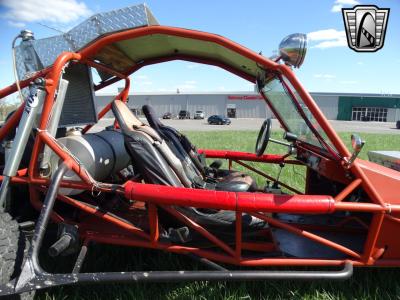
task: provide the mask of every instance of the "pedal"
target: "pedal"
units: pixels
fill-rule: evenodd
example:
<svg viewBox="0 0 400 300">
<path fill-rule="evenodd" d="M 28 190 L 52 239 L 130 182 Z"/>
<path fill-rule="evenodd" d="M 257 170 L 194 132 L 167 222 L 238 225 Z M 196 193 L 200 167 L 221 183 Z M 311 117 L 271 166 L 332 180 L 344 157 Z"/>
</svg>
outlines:
<svg viewBox="0 0 400 300">
<path fill-rule="evenodd" d="M 59 231 L 59 238 L 53 245 L 48 248 L 48 253 L 51 257 L 55 257 L 61 255 L 65 256 L 73 253 L 77 251 L 78 237 L 78 228 L 75 226 L 67 224 L 60 224 Z"/>
</svg>

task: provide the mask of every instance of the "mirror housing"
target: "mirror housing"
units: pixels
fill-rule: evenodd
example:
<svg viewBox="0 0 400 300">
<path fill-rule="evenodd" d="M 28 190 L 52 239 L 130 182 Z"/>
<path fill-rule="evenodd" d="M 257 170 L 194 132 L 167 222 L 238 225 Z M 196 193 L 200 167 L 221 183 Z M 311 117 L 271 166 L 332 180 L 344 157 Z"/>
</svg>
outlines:
<svg viewBox="0 0 400 300">
<path fill-rule="evenodd" d="M 365 144 L 365 141 L 362 140 L 361 137 L 356 134 L 352 134 L 351 137 L 351 142 L 353 150 L 354 151 L 352 155 L 345 165 L 348 167 L 352 166 L 351 165 L 357 157 L 360 152 Z"/>
<path fill-rule="evenodd" d="M 352 147 L 354 151 L 355 152 L 359 153 L 364 145 L 365 143 L 361 138 L 361 137 L 356 134 L 352 134 L 351 137 L 351 141 Z"/>
<path fill-rule="evenodd" d="M 287 36 L 283 39 L 279 45 L 279 53 L 282 59 L 287 65 L 292 66 L 298 69 L 302 64 L 304 60 L 307 50 L 307 35 L 302 33 L 296 33 Z"/>
</svg>

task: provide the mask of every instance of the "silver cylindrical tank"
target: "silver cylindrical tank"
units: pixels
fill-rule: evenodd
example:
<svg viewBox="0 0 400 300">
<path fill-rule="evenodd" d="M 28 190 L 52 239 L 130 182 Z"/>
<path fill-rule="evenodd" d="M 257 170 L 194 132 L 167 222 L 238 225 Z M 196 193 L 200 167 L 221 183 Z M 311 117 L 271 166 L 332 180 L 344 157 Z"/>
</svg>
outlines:
<svg viewBox="0 0 400 300">
<path fill-rule="evenodd" d="M 80 135 L 71 135 L 57 139 L 57 141 L 68 149 L 88 171 L 95 180 L 101 181 L 105 179 L 128 166 L 130 162 L 130 157 L 125 148 L 123 134 L 117 131 L 111 130 L 100 131 L 102 132 Z M 54 153 L 53 152 L 50 161 L 51 161 L 52 174 L 56 170 L 59 164 L 59 157 Z M 80 181 L 79 177 L 72 171 L 70 171 L 65 174 L 64 179 L 69 180 Z M 63 194 L 73 195 L 81 192 L 81 190 L 69 189 L 64 188 L 59 190 Z"/>
</svg>

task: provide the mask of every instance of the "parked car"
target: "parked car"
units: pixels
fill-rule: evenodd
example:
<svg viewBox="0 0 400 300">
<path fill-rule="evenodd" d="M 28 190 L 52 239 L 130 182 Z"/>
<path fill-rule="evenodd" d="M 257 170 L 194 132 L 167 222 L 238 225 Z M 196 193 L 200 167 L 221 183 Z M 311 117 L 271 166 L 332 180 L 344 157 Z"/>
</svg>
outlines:
<svg viewBox="0 0 400 300">
<path fill-rule="evenodd" d="M 205 115 L 204 111 L 199 110 L 201 111 L 196 111 L 194 115 L 194 119 L 204 119 L 205 117 Z"/>
<path fill-rule="evenodd" d="M 190 115 L 189 111 L 183 110 L 182 109 L 179 113 L 179 119 L 190 119 Z"/>
<path fill-rule="evenodd" d="M 399 119 L 396 123 L 396 128 L 399 129 L 400 129 L 400 121 Z"/>
<path fill-rule="evenodd" d="M 231 120 L 229 118 L 219 115 L 212 115 L 214 116 L 210 116 L 207 121 L 211 126 L 211 124 L 224 125 L 229 125 L 231 124 Z"/>
<path fill-rule="evenodd" d="M 172 119 L 172 113 L 168 112 L 164 113 L 165 114 L 161 117 L 164 119 Z"/>
</svg>

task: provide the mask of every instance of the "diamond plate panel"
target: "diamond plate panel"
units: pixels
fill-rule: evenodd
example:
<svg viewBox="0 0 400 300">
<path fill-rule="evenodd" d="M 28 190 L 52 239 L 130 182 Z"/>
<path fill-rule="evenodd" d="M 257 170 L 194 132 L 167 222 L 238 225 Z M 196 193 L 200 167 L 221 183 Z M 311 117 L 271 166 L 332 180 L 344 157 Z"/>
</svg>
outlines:
<svg viewBox="0 0 400 300">
<path fill-rule="evenodd" d="M 79 50 L 101 36 L 115 32 L 134 28 L 152 25 L 158 25 L 158 23 L 150 11 L 145 4 L 141 4 L 94 15 L 81 23 L 64 34 L 52 37 L 32 41 L 32 44 L 43 66 L 47 67 L 53 64 L 56 59 L 62 52 L 67 51 L 74 52 Z M 19 71 L 20 78 L 23 78 L 26 73 L 26 69 L 24 65 L 24 55 L 22 47 L 17 45 L 16 49 L 17 53 L 17 67 Z"/>
<path fill-rule="evenodd" d="M 15 48 L 16 69 L 18 76 L 19 80 L 23 80 L 29 77 L 31 73 L 36 71 L 43 68 L 40 63 L 35 56 L 34 58 L 33 48 L 29 49 L 32 45 L 32 41 L 24 41 L 23 44 Z M 21 94 L 22 92 L 23 97 L 27 97 L 29 94 L 29 88 L 28 87 L 21 89 Z"/>
<path fill-rule="evenodd" d="M 36 52 L 44 67 L 47 67 L 53 64 L 55 60 L 62 52 L 67 51 L 74 51 L 74 50 L 64 37 L 62 35 L 36 40 L 33 41 L 33 46 Z"/>
<path fill-rule="evenodd" d="M 16 68 L 18 76 L 21 80 L 23 78 L 26 72 L 25 65 L 24 66 L 25 57 L 21 47 L 16 47 L 15 50 Z"/>
</svg>

